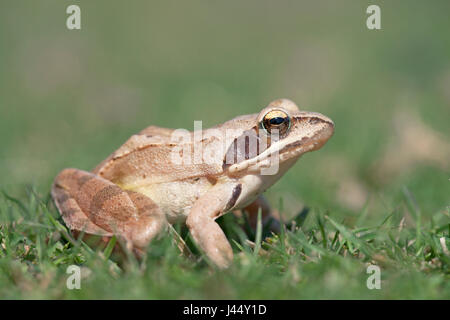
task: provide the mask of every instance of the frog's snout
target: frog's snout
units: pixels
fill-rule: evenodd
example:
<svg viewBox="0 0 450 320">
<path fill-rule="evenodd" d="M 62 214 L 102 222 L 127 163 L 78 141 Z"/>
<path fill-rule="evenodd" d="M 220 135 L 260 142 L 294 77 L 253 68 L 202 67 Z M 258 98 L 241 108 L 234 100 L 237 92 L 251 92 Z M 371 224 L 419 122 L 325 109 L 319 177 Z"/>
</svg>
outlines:
<svg viewBox="0 0 450 320">
<path fill-rule="evenodd" d="M 316 132 L 311 140 L 313 147 L 311 150 L 312 151 L 320 149 L 331 137 L 334 133 L 335 125 L 333 121 L 328 117 L 322 114 L 313 112 L 308 115 L 307 120 L 308 124 L 316 128 L 315 130 Z"/>
<path fill-rule="evenodd" d="M 335 128 L 335 124 L 331 119 L 327 117 L 322 115 L 322 116 L 324 119 L 326 124 L 325 126 L 325 130 L 326 130 L 328 134 L 328 138 L 330 138 L 334 133 Z"/>
</svg>

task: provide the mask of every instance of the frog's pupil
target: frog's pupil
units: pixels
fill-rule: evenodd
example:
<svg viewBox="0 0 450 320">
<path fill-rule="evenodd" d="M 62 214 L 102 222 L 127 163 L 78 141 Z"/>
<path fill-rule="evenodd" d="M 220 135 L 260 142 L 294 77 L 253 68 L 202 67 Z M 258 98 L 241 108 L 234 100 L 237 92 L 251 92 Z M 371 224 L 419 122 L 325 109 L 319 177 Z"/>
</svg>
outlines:
<svg viewBox="0 0 450 320">
<path fill-rule="evenodd" d="M 269 120 L 271 121 L 269 121 L 271 125 L 278 125 L 284 122 L 285 118 L 281 117 L 276 117 L 271 119 Z"/>
</svg>

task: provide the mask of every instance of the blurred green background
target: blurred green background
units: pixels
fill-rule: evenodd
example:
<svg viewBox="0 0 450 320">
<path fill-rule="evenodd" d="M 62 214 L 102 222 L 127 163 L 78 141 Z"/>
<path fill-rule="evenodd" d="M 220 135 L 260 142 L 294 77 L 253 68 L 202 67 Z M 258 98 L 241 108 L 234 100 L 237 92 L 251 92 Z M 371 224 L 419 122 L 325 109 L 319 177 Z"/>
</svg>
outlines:
<svg viewBox="0 0 450 320">
<path fill-rule="evenodd" d="M 193 129 L 193 120 L 203 120 L 203 127 L 211 126 L 245 113 L 256 113 L 274 99 L 284 97 L 294 100 L 302 109 L 320 112 L 332 118 L 336 124 L 335 136 L 321 150 L 304 156 L 267 194 L 272 204 L 282 198 L 288 215 L 305 205 L 321 212 L 331 211 L 333 215 L 351 226 L 367 203 L 369 217 L 377 221 L 396 207 L 405 186 L 415 197 L 425 218 L 448 211 L 450 203 L 450 1 L 270 1 L 266 0 L 228 1 L 170 1 L 1 0 L 0 5 L 0 186 L 19 197 L 25 195 L 24 186 L 33 184 L 41 194 L 48 194 L 53 177 L 65 166 L 90 170 L 132 135 L 150 124 L 166 127 Z M 66 25 L 66 7 L 75 3 L 81 7 L 81 30 L 67 30 Z M 371 3 L 381 6 L 381 30 L 368 30 L 366 9 Z"/>
<path fill-rule="evenodd" d="M 151 124 L 167 127 L 193 129 L 193 120 L 204 120 L 204 127 L 217 124 L 241 114 L 257 112 L 273 99 L 284 97 L 294 100 L 302 109 L 324 113 L 336 121 L 336 134 L 322 150 L 306 155 L 270 192 L 270 198 L 286 197 L 287 205 L 292 202 L 329 209 L 351 216 L 361 208 L 367 199 L 383 197 L 384 201 L 394 201 L 400 185 L 407 184 L 426 211 L 435 212 L 449 206 L 450 112 L 450 3 L 446 1 L 385 1 L 136 1 L 18 1 L 2 0 L 0 4 L 0 174 L 2 185 L 20 191 L 23 184 L 35 184 L 45 193 L 58 171 L 65 167 L 91 169 L 134 133 Z M 380 4 L 382 30 L 368 30 L 366 26 L 366 9 L 369 4 Z M 82 30 L 66 29 L 66 9 L 72 3 L 81 7 Z"/>
</svg>

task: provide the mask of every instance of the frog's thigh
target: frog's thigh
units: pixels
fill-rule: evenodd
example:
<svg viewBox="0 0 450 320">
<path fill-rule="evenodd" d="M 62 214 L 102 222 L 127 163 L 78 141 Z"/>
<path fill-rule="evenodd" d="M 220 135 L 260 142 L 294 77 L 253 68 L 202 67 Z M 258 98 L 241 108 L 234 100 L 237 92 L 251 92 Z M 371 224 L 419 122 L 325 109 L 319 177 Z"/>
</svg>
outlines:
<svg viewBox="0 0 450 320">
<path fill-rule="evenodd" d="M 230 182 L 214 186 L 204 195 L 195 202 L 188 216 L 186 223 L 194 240 L 211 261 L 220 268 L 225 268 L 229 266 L 233 259 L 233 254 L 232 249 L 224 233 L 219 226 L 214 220 L 227 211 L 234 205 L 241 192 L 241 184 Z"/>
<path fill-rule="evenodd" d="M 61 171 L 55 179 L 52 187 L 51 194 L 57 208 L 67 226 L 72 230 L 82 231 L 93 234 L 111 236 L 114 234 L 108 231 L 92 222 L 79 206 L 76 195 L 81 188 L 83 181 L 86 182 L 89 178 L 93 178 L 91 175 L 80 170 L 74 169 L 66 169 Z"/>
<path fill-rule="evenodd" d="M 266 199 L 263 195 L 259 195 L 257 199 L 243 209 L 248 215 L 250 225 L 253 230 L 256 230 L 258 212 L 261 208 L 262 223 L 264 227 L 267 223 L 270 223 L 270 230 L 277 233 L 280 231 L 280 224 L 278 216 L 278 212 L 270 207 L 270 205 Z M 235 210 L 234 214 L 239 214 Z"/>
<path fill-rule="evenodd" d="M 137 193 L 123 190 L 115 184 L 92 173 L 76 169 L 64 169 L 55 179 L 52 189 L 52 196 L 67 226 L 72 229 L 100 235 L 111 235 L 116 234 L 126 239 L 128 244 L 133 247 L 143 248 L 157 234 L 166 226 L 165 216 L 153 201 L 149 198 Z"/>
</svg>

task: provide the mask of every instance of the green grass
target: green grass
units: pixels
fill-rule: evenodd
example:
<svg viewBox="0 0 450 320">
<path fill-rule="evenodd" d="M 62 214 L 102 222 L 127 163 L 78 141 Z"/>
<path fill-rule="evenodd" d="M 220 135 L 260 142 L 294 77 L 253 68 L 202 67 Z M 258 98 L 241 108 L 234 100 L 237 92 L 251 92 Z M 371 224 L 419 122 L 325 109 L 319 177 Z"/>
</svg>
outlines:
<svg viewBox="0 0 450 320">
<path fill-rule="evenodd" d="M 393 211 L 386 214 L 377 223 L 368 224 L 362 215 L 356 226 L 348 227 L 330 213 L 310 211 L 277 235 L 270 235 L 260 242 L 263 230 L 259 227 L 256 235 L 243 233 L 243 223 L 230 215 L 223 216 L 221 223 L 228 236 L 232 241 L 235 253 L 235 261 L 230 269 L 223 271 L 212 269 L 197 252 L 192 259 L 181 255 L 168 234 L 152 243 L 143 261 L 136 261 L 132 255 L 122 257 L 111 255 L 110 245 L 102 251 L 88 246 L 80 239 L 73 238 L 59 221 L 58 214 L 49 202 L 49 196 L 41 197 L 29 188 L 27 201 L 18 200 L 4 193 L 0 200 L 1 215 L 0 234 L 0 294 L 1 298 L 43 298 L 62 299 L 71 298 L 92 299 L 96 298 L 177 299 L 342 299 L 350 298 L 374 299 L 419 299 L 450 298 L 450 256 L 443 250 L 442 241 L 450 248 L 448 211 L 445 217 L 438 215 L 433 216 L 430 223 L 422 223 L 413 195 L 405 189 L 404 198 Z M 71 263 L 82 266 L 81 290 L 70 290 L 66 288 L 66 269 Z M 381 290 L 369 290 L 365 284 L 369 275 L 366 271 L 369 263 L 381 267 Z M 414 217 L 414 226 L 405 227 L 403 209 Z"/>
<path fill-rule="evenodd" d="M 82 30 L 70 31 L 65 28 L 66 8 L 74 1 L 48 0 L 1 0 L 0 13 L 0 298 L 377 298 L 450 298 L 448 253 L 449 244 L 450 172 L 450 38 L 445 32 L 450 29 L 450 1 L 436 0 L 432 5 L 420 0 L 376 1 L 382 11 L 382 31 L 370 31 L 365 27 L 366 7 L 375 1 L 333 0 L 314 1 L 272 0 L 221 1 L 121 0 L 76 0 L 82 11 Z M 128 137 L 150 125 L 192 130 L 194 120 L 202 120 L 205 128 L 244 114 L 257 112 L 275 98 L 288 97 L 305 110 L 321 112 L 336 122 L 335 134 L 322 149 L 306 155 L 265 193 L 273 207 L 280 209 L 286 222 L 302 211 L 295 228 L 291 225 L 279 235 L 266 237 L 265 229 L 253 235 L 244 222 L 225 214 L 220 222 L 235 250 L 235 261 L 229 270 L 216 272 L 200 257 L 184 228 L 176 226 L 194 253 L 194 260 L 179 255 L 169 235 L 151 244 L 146 260 L 141 263 L 129 256 L 122 261 L 110 247 L 100 250 L 70 236 L 48 196 L 52 180 L 60 170 L 69 166 L 89 171 L 123 143 Z M 73 263 L 83 267 L 82 290 L 66 290 L 67 267 Z M 381 266 L 382 289 L 366 289 L 368 264 Z"/>
</svg>

